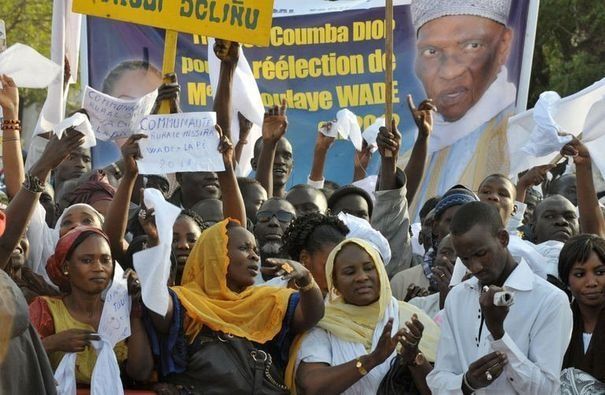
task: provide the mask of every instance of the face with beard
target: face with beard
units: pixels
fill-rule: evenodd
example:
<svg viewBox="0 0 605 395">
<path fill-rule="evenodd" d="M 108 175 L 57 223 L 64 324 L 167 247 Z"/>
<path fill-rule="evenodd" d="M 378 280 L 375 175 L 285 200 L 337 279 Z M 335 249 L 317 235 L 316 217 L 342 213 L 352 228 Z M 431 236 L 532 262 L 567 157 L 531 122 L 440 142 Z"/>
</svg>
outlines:
<svg viewBox="0 0 605 395">
<path fill-rule="evenodd" d="M 285 231 L 292 221 L 296 216 L 296 212 L 292 204 L 282 198 L 272 198 L 263 203 L 257 214 L 257 222 L 254 228 L 254 234 L 258 241 L 263 260 L 268 257 L 277 255 L 283 244 L 282 238 Z"/>
</svg>

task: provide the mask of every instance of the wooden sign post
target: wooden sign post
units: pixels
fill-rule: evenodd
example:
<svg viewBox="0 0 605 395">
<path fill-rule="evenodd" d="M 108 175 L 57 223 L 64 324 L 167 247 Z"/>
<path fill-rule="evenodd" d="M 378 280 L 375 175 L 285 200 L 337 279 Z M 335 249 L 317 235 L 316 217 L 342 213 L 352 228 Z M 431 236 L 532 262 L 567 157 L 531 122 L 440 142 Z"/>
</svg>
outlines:
<svg viewBox="0 0 605 395">
<path fill-rule="evenodd" d="M 385 29 L 386 33 L 385 40 L 385 58 L 386 62 L 385 73 L 385 92 L 386 100 L 385 121 L 385 125 L 389 131 L 391 128 L 393 116 L 393 17 L 394 13 L 393 8 L 393 0 L 386 0 L 385 13 Z M 385 153 L 385 157 L 391 157 L 392 153 L 388 149 Z"/>
</svg>

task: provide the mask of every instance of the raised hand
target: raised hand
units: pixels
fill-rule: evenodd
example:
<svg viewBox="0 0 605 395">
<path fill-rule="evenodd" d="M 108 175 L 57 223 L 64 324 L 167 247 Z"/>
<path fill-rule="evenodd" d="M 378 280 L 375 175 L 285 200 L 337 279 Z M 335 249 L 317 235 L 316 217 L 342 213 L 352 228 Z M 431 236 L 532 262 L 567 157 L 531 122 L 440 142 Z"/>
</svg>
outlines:
<svg viewBox="0 0 605 395">
<path fill-rule="evenodd" d="M 276 143 L 279 139 L 285 135 L 288 124 L 286 113 L 287 107 L 285 99 L 284 99 L 281 106 L 276 105 L 268 109 L 264 116 L 262 131 L 263 142 Z"/>
<path fill-rule="evenodd" d="M 91 346 L 92 341 L 100 340 L 100 336 L 92 331 L 83 329 L 70 329 L 47 337 L 44 342 L 46 348 L 55 351 L 59 351 L 68 353 L 85 351 L 86 347 Z"/>
<path fill-rule="evenodd" d="M 251 130 L 253 123 L 249 120 L 240 112 L 238 112 L 238 121 L 240 130 L 239 137 L 239 142 L 247 143 L 247 139 Z"/>
<path fill-rule="evenodd" d="M 411 320 L 405 323 L 404 331 L 399 343 L 403 346 L 400 353 L 403 363 L 407 364 L 411 364 L 414 360 L 419 352 L 418 347 L 420 340 L 421 340 L 424 328 L 423 324 L 419 321 L 417 315 L 413 313 Z"/>
<path fill-rule="evenodd" d="M 438 110 L 430 98 L 421 102 L 417 109 L 410 94 L 407 98 L 409 108 L 413 118 L 419 130 L 419 135 L 421 136 L 428 137 L 432 131 L 433 125 L 433 119 L 432 112 Z"/>
<path fill-rule="evenodd" d="M 483 388 L 488 386 L 501 375 L 508 361 L 505 353 L 499 352 L 493 352 L 484 356 L 471 364 L 470 364 L 469 368 L 465 374 L 468 384 L 475 389 Z"/>
<path fill-rule="evenodd" d="M 376 347 L 370 354 L 371 359 L 376 365 L 380 365 L 382 363 L 394 352 L 397 345 L 403 337 L 405 330 L 404 328 L 400 329 L 395 335 L 396 336 L 391 337 L 391 333 L 393 324 L 393 319 L 389 319 L 383 330 L 383 331 Z"/>
<path fill-rule="evenodd" d="M 535 185 L 535 186 L 539 185 L 546 180 L 547 173 L 557 165 L 551 164 L 547 164 L 533 167 L 527 171 L 524 175 L 520 177 L 518 182 L 518 186 L 524 188 L 528 188 L 531 186 Z"/>
<path fill-rule="evenodd" d="M 401 141 L 401 135 L 396 126 L 395 120 L 393 120 L 390 130 L 385 127 L 381 127 L 377 136 L 377 140 L 376 141 L 380 155 L 385 158 L 387 151 L 391 153 L 391 157 L 396 157 L 399 152 Z"/>
<path fill-rule="evenodd" d="M 219 135 L 219 141 L 218 152 L 222 154 L 224 164 L 226 169 L 229 167 L 233 166 L 233 162 L 234 152 L 233 145 L 229 139 L 222 130 L 219 125 L 215 125 L 215 129 L 216 129 Z"/>
<path fill-rule="evenodd" d="M 128 293 L 132 296 L 133 300 L 139 300 L 141 297 L 141 286 L 138 277 L 137 273 L 132 269 L 127 269 L 124 273 L 123 278 L 127 279 L 127 283 Z"/>
<path fill-rule="evenodd" d="M 239 48 L 240 44 L 237 42 L 224 40 L 220 39 L 216 39 L 213 48 L 215 55 L 223 62 L 231 64 L 237 64 L 239 57 Z"/>
<path fill-rule="evenodd" d="M 155 246 L 159 244 L 159 237 L 155 221 L 154 209 L 149 209 L 145 206 L 144 197 L 144 188 L 140 188 L 140 208 L 138 214 L 138 221 L 147 236 L 148 240 L 148 246 L 151 247 Z"/>
<path fill-rule="evenodd" d="M 364 139 L 363 141 L 362 150 L 360 151 L 355 150 L 354 163 L 355 168 L 360 170 L 364 175 L 367 168 L 372 157 L 372 148 Z"/>
<path fill-rule="evenodd" d="M 504 334 L 504 329 L 503 327 L 504 321 L 509 311 L 508 306 L 495 306 L 493 302 L 495 293 L 503 291 L 502 288 L 495 286 L 484 287 L 484 289 L 479 299 L 481 310 L 485 318 L 485 324 L 495 340 L 499 340 Z"/>
<path fill-rule="evenodd" d="M 406 302 L 416 297 L 423 296 L 427 296 L 428 294 L 428 290 L 415 285 L 416 284 L 412 284 L 408 287 L 404 301 Z"/>
<path fill-rule="evenodd" d="M 151 114 L 157 114 L 160 108 L 163 101 L 169 101 L 171 105 L 170 113 L 181 113 L 182 111 L 180 107 L 180 85 L 178 84 L 177 77 L 175 73 L 169 73 L 164 76 L 166 81 L 167 80 L 171 81 L 167 83 L 165 81 L 158 89 L 158 95 L 152 109 Z"/>
<path fill-rule="evenodd" d="M 569 156 L 573 157 L 574 163 L 577 165 L 585 165 L 590 163 L 591 159 L 590 154 L 587 148 L 579 139 L 574 136 L 571 142 L 570 142 L 563 147 L 560 152 L 562 156 Z"/>
<path fill-rule="evenodd" d="M 313 279 L 309 270 L 298 262 L 292 260 L 276 258 L 271 258 L 266 260 L 265 261 L 265 267 L 261 268 L 261 272 L 266 275 L 279 277 L 280 276 L 286 281 L 294 280 L 295 284 L 300 287 L 303 287 L 309 284 Z"/>
<path fill-rule="evenodd" d="M 324 133 L 318 132 L 315 146 L 316 148 L 327 152 L 335 140 L 335 137 L 326 136 Z M 332 121 L 323 123 L 320 127 L 321 129 L 325 129 L 326 131 L 330 131 L 334 124 Z"/>
<path fill-rule="evenodd" d="M 138 142 L 140 140 L 148 137 L 143 134 L 134 134 L 129 137 L 126 142 L 122 145 L 121 150 L 122 156 L 124 163 L 125 171 L 125 175 L 130 176 L 136 176 L 138 173 L 138 169 L 137 165 L 136 160 L 142 159 L 142 156 Z"/>
<path fill-rule="evenodd" d="M 19 96 L 18 89 L 13 79 L 7 75 L 0 75 L 0 82 L 2 86 L 0 90 L 0 107 L 2 107 L 5 120 L 6 119 L 16 119 L 18 115 L 19 103 Z"/>
</svg>

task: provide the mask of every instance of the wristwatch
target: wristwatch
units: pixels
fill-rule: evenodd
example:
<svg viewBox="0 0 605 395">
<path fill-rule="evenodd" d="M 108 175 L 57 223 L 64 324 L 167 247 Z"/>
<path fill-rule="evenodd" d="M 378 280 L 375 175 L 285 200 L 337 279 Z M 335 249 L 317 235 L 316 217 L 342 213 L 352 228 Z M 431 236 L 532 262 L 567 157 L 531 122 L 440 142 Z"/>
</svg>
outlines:
<svg viewBox="0 0 605 395">
<path fill-rule="evenodd" d="M 360 374 L 363 376 L 367 375 L 368 372 L 367 371 L 364 367 L 362 362 L 360 358 L 356 358 L 356 363 L 355 365 Z"/>
<path fill-rule="evenodd" d="M 417 367 L 425 364 L 427 361 L 425 357 L 422 352 L 418 352 L 412 364 L 413 367 Z"/>
</svg>

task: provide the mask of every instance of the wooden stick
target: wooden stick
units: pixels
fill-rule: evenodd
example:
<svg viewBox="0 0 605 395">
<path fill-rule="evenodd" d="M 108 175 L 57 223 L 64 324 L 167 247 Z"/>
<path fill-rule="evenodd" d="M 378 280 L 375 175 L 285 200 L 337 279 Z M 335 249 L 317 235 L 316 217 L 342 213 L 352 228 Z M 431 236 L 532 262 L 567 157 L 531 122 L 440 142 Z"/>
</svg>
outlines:
<svg viewBox="0 0 605 395">
<path fill-rule="evenodd" d="M 385 40 L 385 56 L 386 60 L 385 65 L 385 94 L 386 96 L 385 125 L 390 131 L 393 117 L 393 13 L 394 15 L 393 6 L 393 0 L 386 0 L 385 13 L 385 29 L 386 33 Z M 392 157 L 392 153 L 386 150 L 385 155 L 387 157 Z"/>
<path fill-rule="evenodd" d="M 162 72 L 164 76 L 164 83 L 169 83 L 172 81 L 165 77 L 168 74 L 174 73 L 178 39 L 178 32 L 171 30 L 166 30 Z M 161 114 L 170 114 L 170 101 L 166 100 L 162 100 L 158 113 Z"/>
</svg>

